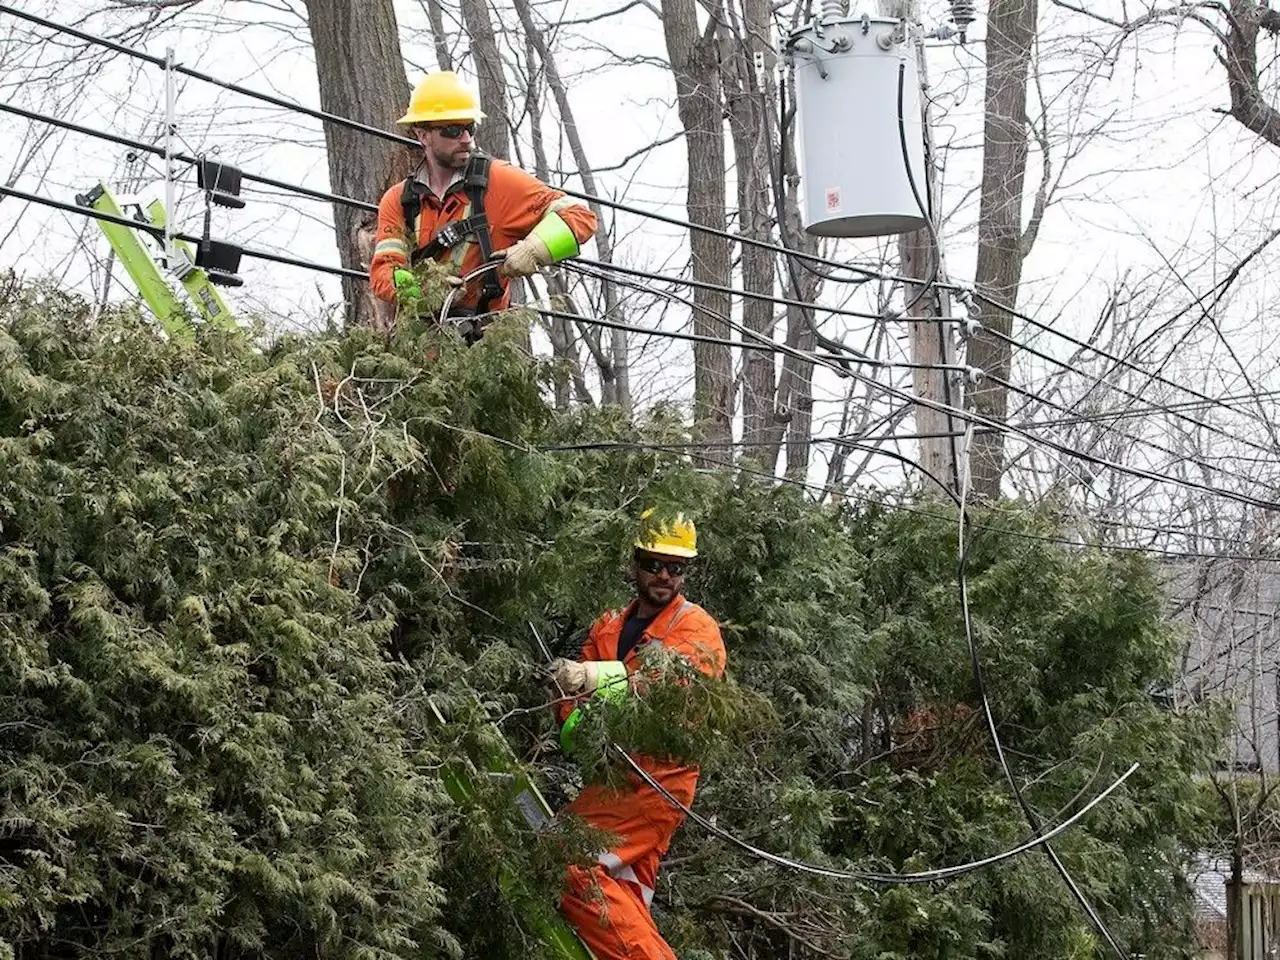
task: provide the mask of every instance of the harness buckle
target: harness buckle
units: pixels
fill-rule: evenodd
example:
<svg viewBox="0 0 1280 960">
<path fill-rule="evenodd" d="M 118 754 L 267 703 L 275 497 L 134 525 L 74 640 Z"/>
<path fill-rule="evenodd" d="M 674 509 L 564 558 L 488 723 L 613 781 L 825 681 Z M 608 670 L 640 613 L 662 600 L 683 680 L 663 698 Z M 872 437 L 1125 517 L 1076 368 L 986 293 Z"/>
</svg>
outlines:
<svg viewBox="0 0 1280 960">
<path fill-rule="evenodd" d="M 438 243 L 443 249 L 450 249 L 463 241 L 465 235 L 459 230 L 458 221 L 451 221 L 439 230 L 433 239 L 433 242 Z"/>
</svg>

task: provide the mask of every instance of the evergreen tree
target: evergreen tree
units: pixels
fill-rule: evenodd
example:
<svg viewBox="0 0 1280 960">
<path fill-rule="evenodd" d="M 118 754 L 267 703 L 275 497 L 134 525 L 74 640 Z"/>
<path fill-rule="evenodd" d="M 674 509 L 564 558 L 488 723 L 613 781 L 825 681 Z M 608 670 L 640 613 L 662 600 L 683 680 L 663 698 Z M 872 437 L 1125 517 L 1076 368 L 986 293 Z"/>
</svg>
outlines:
<svg viewBox="0 0 1280 960">
<path fill-rule="evenodd" d="M 129 309 L 93 316 L 82 301 L 50 289 L 10 285 L 0 301 L 0 951 L 19 957 L 296 958 L 535 957 L 545 955 L 497 881 L 499 868 L 553 912 L 564 865 L 599 842 L 565 824 L 535 837 L 514 820 L 502 778 L 475 777 L 479 792 L 463 810 L 445 794 L 444 771 L 471 768 L 486 747 L 508 742 L 559 803 L 587 777 L 612 777 L 602 738 L 703 763 L 698 807 L 736 835 L 789 856 L 851 869 L 916 870 L 982 857 L 1025 840 L 1028 830 L 994 760 L 980 714 L 959 610 L 954 513 L 909 495 L 839 509 L 729 472 L 709 473 L 660 448 L 688 436 L 672 410 L 629 421 L 605 410 L 555 414 L 542 399 L 552 372 L 522 352 L 516 313 L 470 348 L 422 316 L 386 342 L 364 330 L 255 345 L 248 336 L 203 329 L 194 348 L 166 342 Z M 1006 507 L 981 513 L 966 572 L 992 709 L 1029 802 L 1053 822 L 1138 759 L 1141 771 L 1056 846 L 1122 941 L 1156 959 L 1192 956 L 1183 866 L 1204 824 L 1193 783 L 1222 732 L 1213 713 L 1172 714 L 1149 695 L 1172 671 L 1178 639 L 1164 620 L 1157 572 L 1145 558 L 1057 546 L 1052 523 L 1034 510 Z M 1040 853 L 940 886 L 879 888 L 798 875 L 748 858 L 686 826 L 665 867 L 655 911 L 681 957 L 1078 958 L 1100 956 L 1097 942 Z M 598 715 L 596 760 L 576 765 L 559 756 L 531 622 L 558 654 L 573 654 L 594 617 L 628 598 L 625 569 L 636 516 L 651 503 L 679 506 L 699 522 L 701 556 L 689 580 L 690 595 L 723 621 L 731 676 L 723 683 L 658 684 L 652 697 Z M 556 451 L 585 439 L 632 446 Z"/>
</svg>

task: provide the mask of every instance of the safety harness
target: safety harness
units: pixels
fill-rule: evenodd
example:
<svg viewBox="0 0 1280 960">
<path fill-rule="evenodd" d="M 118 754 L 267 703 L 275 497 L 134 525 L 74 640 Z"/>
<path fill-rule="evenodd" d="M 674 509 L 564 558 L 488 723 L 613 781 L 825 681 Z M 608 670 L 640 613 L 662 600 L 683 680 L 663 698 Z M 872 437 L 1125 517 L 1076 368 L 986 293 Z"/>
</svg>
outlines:
<svg viewBox="0 0 1280 960">
<path fill-rule="evenodd" d="M 489 180 L 490 157 L 477 153 L 471 157 L 464 172 L 463 187 L 468 199 L 471 216 L 447 223 L 440 228 L 426 245 L 417 247 L 416 226 L 428 193 L 428 187 L 413 175 L 405 180 L 401 198 L 406 237 L 411 251 L 411 264 L 416 265 L 424 259 L 434 259 L 464 242 L 473 235 L 480 250 L 482 263 L 487 263 L 494 253 L 485 204 L 485 197 Z M 483 275 L 479 296 L 475 308 L 453 308 L 450 313 L 461 316 L 487 313 L 491 302 L 501 298 L 505 291 L 494 270 L 490 270 Z"/>
</svg>

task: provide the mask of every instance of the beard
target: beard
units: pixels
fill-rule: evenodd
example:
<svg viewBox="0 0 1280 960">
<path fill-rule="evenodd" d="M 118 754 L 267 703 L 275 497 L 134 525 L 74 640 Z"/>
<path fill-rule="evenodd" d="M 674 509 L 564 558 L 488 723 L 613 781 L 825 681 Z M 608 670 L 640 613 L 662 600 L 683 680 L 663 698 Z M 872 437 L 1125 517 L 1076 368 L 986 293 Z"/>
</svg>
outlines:
<svg viewBox="0 0 1280 960">
<path fill-rule="evenodd" d="M 670 602 L 676 592 L 674 584 L 670 583 L 665 584 L 655 581 L 640 587 L 640 593 L 643 599 L 652 605 L 660 607 Z"/>
<path fill-rule="evenodd" d="M 465 168 L 470 158 L 472 151 L 472 147 L 465 147 L 455 144 L 443 149 L 436 147 L 432 149 L 433 157 L 442 168 L 454 170 L 461 170 Z"/>
</svg>

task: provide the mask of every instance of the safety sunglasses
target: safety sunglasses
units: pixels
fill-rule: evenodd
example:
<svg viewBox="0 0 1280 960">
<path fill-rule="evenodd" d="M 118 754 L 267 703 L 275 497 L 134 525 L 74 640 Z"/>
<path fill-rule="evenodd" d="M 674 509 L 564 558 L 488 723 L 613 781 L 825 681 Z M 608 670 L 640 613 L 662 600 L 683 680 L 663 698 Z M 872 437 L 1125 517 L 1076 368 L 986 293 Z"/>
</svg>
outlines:
<svg viewBox="0 0 1280 960">
<path fill-rule="evenodd" d="M 646 556 L 636 556 L 635 561 L 638 568 L 652 575 L 656 575 L 665 569 L 668 574 L 674 578 L 682 576 L 687 568 L 687 563 L 682 560 L 664 560 L 658 557 Z"/>
<path fill-rule="evenodd" d="M 465 133 L 474 136 L 476 129 L 476 122 L 467 122 L 465 123 L 455 123 L 439 126 L 430 127 L 429 129 L 440 134 L 447 139 L 455 140 L 460 138 Z"/>
</svg>

